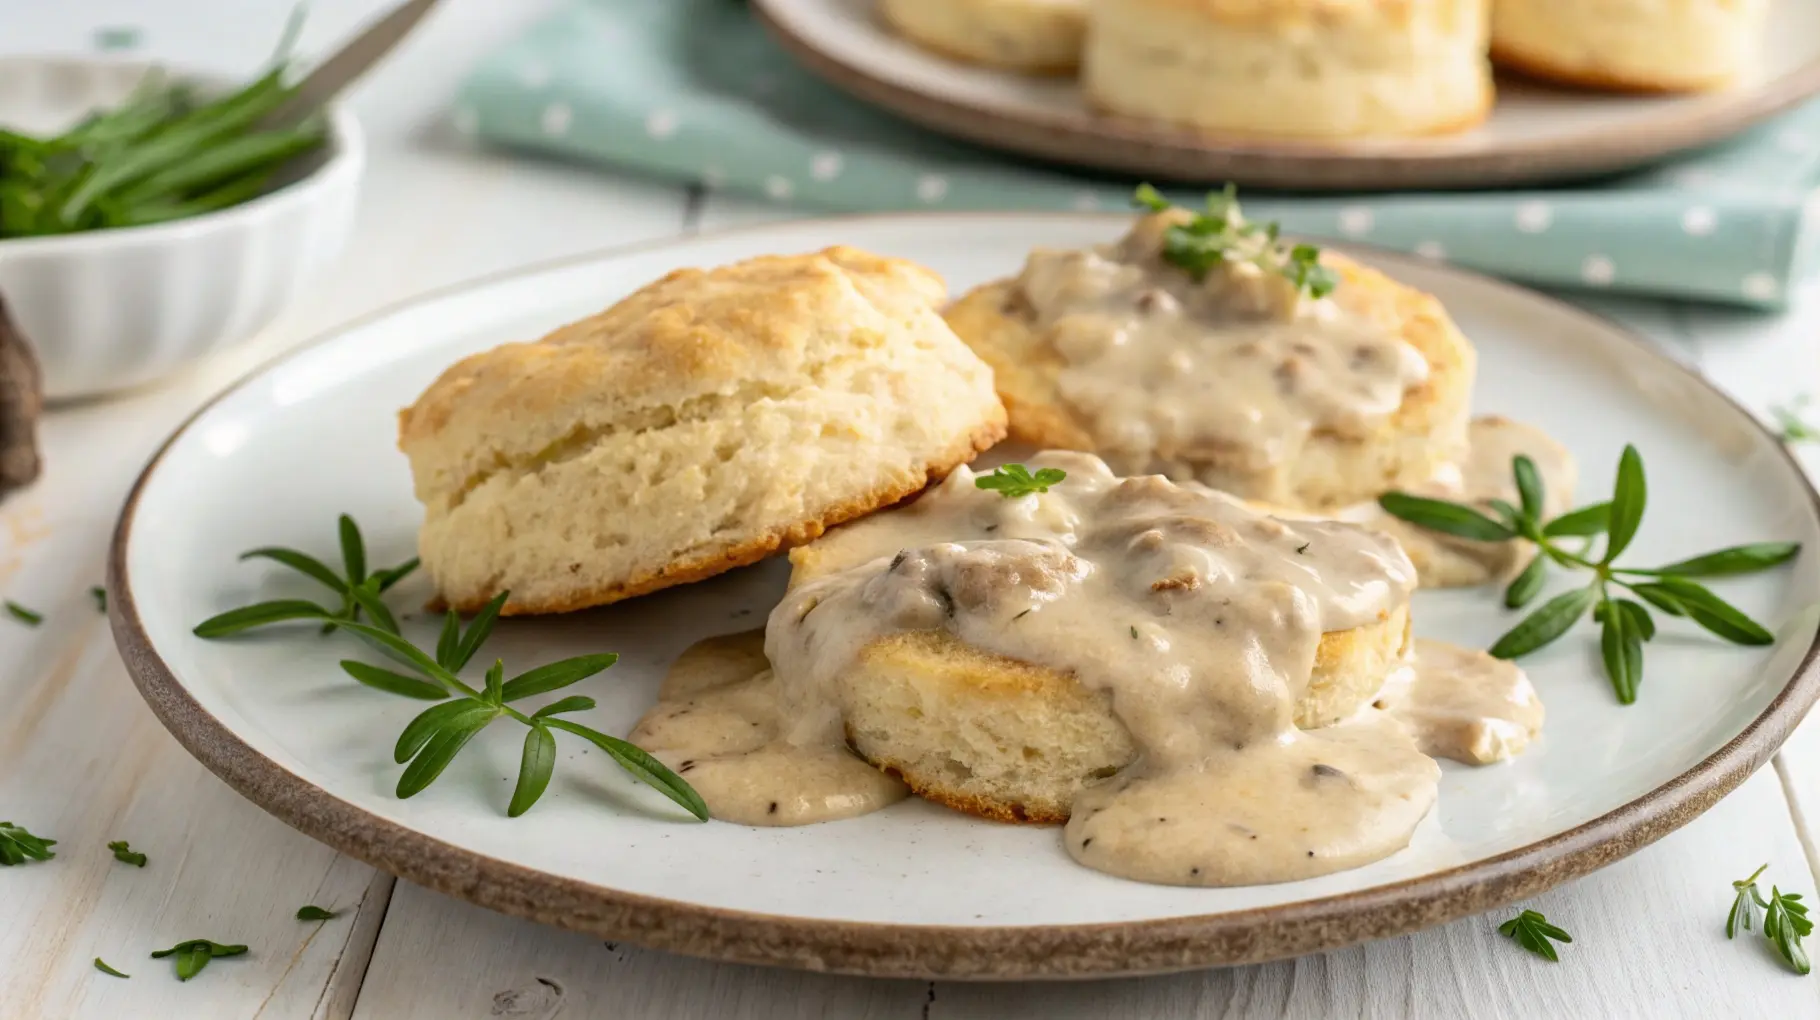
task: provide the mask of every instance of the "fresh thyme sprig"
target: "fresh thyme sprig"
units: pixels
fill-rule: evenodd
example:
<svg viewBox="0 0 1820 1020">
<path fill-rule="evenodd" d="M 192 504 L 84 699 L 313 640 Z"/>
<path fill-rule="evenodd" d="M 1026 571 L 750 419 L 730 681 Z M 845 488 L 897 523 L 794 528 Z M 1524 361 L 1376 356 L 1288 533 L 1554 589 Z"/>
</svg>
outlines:
<svg viewBox="0 0 1820 1020">
<path fill-rule="evenodd" d="M 151 958 L 156 959 L 174 956 L 175 974 L 180 981 L 187 981 L 207 966 L 212 959 L 245 955 L 249 948 L 244 944 L 227 945 L 219 944 L 207 939 L 195 939 L 182 942 L 168 949 L 151 952 Z"/>
<path fill-rule="evenodd" d="M 368 576 L 364 570 L 364 549 L 353 521 L 343 514 L 341 531 L 349 584 L 315 560 L 293 550 L 265 548 L 242 555 L 272 558 L 333 587 L 338 583 L 348 600 L 339 611 L 301 599 L 259 603 L 212 617 L 194 629 L 199 637 L 220 638 L 251 628 L 297 619 L 323 619 L 325 627 L 350 632 L 416 675 L 409 675 L 356 660 L 342 660 L 342 671 L 364 685 L 399 696 L 439 702 L 408 723 L 393 749 L 396 763 L 406 766 L 395 788 L 400 799 L 414 796 L 435 781 L 459 752 L 485 727 L 504 716 L 528 726 L 517 784 L 507 813 L 514 818 L 530 809 L 547 789 L 555 765 L 555 729 L 582 737 L 598 747 L 635 778 L 661 792 L 701 820 L 709 818 L 705 803 L 689 784 L 638 746 L 560 716 L 596 707 L 593 698 L 566 696 L 526 715 L 510 703 L 559 690 L 610 668 L 619 658 L 613 653 L 579 656 L 535 668 L 506 680 L 503 662 L 496 659 L 479 690 L 457 676 L 489 637 L 509 594 L 503 592 L 485 606 L 464 629 L 458 613 L 446 614 L 433 656 L 406 640 L 380 594 L 415 567 L 416 561 Z"/>
<path fill-rule="evenodd" d="M 1252 223 L 1245 220 L 1239 208 L 1235 186 L 1229 183 L 1222 192 L 1207 194 L 1204 212 L 1196 212 L 1190 220 L 1166 228 L 1163 239 L 1163 258 L 1190 273 L 1197 281 L 1222 262 L 1250 263 L 1265 271 L 1279 274 L 1295 285 L 1299 292 L 1317 300 L 1331 293 L 1338 284 L 1338 274 L 1320 262 L 1320 249 L 1308 244 L 1287 245 L 1280 240 L 1276 222 Z M 1177 208 L 1150 184 L 1139 184 L 1134 194 L 1134 204 L 1155 213 Z"/>
<path fill-rule="evenodd" d="M 374 621 L 394 632 L 398 629 L 377 597 L 414 571 L 420 563 L 415 557 L 396 566 L 367 573 L 364 542 L 358 527 L 351 517 L 343 513 L 339 519 L 339 540 L 346 577 L 314 557 L 297 550 L 283 547 L 260 547 L 241 554 L 241 561 L 256 558 L 270 559 L 320 583 L 341 597 L 339 610 L 331 610 L 315 602 L 301 599 L 272 600 L 241 607 L 205 620 L 193 630 L 199 637 L 216 638 L 253 628 L 292 620 L 318 618 L 326 621 L 322 632 L 327 633 L 339 621 L 359 621 L 362 609 L 377 605 L 380 616 L 373 616 Z M 363 601 L 357 595 L 363 591 L 375 598 Z"/>
<path fill-rule="evenodd" d="M 1644 643 L 1655 637 L 1656 624 L 1644 602 L 1671 616 L 1685 617 L 1728 642 L 1764 646 L 1776 640 L 1769 631 L 1694 579 L 1737 575 L 1759 571 L 1787 562 L 1800 551 L 1799 543 L 1775 542 L 1735 546 L 1650 569 L 1619 567 L 1615 562 L 1636 535 L 1648 497 L 1642 460 L 1634 446 L 1627 445 L 1620 459 L 1612 500 L 1580 508 L 1549 520 L 1543 520 L 1544 483 L 1532 460 L 1520 454 L 1512 460 L 1520 507 L 1500 499 L 1489 502 L 1496 519 L 1473 506 L 1395 492 L 1385 494 L 1378 502 L 1390 514 L 1431 530 L 1479 541 L 1530 540 L 1539 553 L 1505 591 L 1505 605 L 1520 609 L 1541 593 L 1549 563 L 1593 572 L 1590 584 L 1552 597 L 1496 641 L 1488 651 L 1497 658 L 1514 659 L 1545 646 L 1565 634 L 1588 610 L 1602 627 L 1601 649 L 1606 671 L 1619 702 L 1633 704 L 1642 675 Z M 1589 549 L 1567 549 L 1557 540 L 1573 537 L 1595 538 L 1604 535 L 1604 553 L 1594 560 Z M 1611 586 L 1625 589 L 1642 602 L 1611 594 Z"/>
<path fill-rule="evenodd" d="M 1036 493 L 1045 493 L 1053 486 L 1065 480 L 1067 472 L 1056 468 L 1041 468 L 1033 474 L 1023 464 L 1006 464 L 989 473 L 976 477 L 975 484 L 978 489 L 999 491 L 1005 498 L 1013 498 Z"/>
<path fill-rule="evenodd" d="M 57 840 L 38 837 L 8 821 L 0 821 L 0 865 L 9 866 L 23 864 L 27 859 L 42 862 L 53 858 L 57 855 L 47 848 L 56 844 Z"/>
<path fill-rule="evenodd" d="M 1767 862 L 1746 879 L 1732 882 L 1736 897 L 1726 924 L 1727 939 L 1734 939 L 1739 930 L 1750 931 L 1755 921 L 1761 921 L 1761 931 L 1772 947 L 1790 968 L 1798 974 L 1805 975 L 1811 972 L 1811 962 L 1801 940 L 1813 931 L 1813 923 L 1807 916 L 1807 907 L 1798 893 L 1783 894 L 1773 885 L 1770 898 L 1765 900 L 1757 887 L 1757 880 L 1768 867 Z"/>
<path fill-rule="evenodd" d="M 1513 939 L 1519 946 L 1554 963 L 1559 961 L 1558 953 L 1550 939 L 1568 944 L 1573 941 L 1572 936 L 1564 930 L 1548 921 L 1542 913 L 1533 910 L 1525 909 L 1516 917 L 1501 924 L 1498 930 L 1500 934 Z"/>
</svg>

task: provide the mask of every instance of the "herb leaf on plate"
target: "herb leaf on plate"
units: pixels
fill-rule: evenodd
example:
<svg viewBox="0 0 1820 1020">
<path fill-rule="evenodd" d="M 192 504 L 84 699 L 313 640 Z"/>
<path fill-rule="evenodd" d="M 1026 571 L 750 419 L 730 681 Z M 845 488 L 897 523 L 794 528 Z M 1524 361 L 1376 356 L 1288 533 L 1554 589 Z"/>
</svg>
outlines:
<svg viewBox="0 0 1820 1020">
<path fill-rule="evenodd" d="M 240 560 L 263 559 L 279 564 L 324 586 L 340 598 L 338 609 L 301 599 L 283 599 L 257 603 L 221 613 L 198 624 L 193 631 L 199 637 L 220 638 L 251 629 L 297 620 L 312 619 L 323 621 L 322 631 L 327 634 L 340 621 L 358 622 L 364 614 L 388 631 L 397 632 L 397 623 L 379 596 L 419 567 L 417 558 L 368 574 L 364 539 L 354 519 L 343 513 L 338 519 L 338 535 L 342 564 L 348 573 L 345 577 L 320 559 L 300 550 L 275 546 L 258 547 L 240 554 Z"/>
<path fill-rule="evenodd" d="M 1677 560 L 1659 568 L 1632 568 L 1616 564 L 1640 530 L 1649 497 L 1643 459 L 1633 445 L 1621 454 L 1611 498 L 1544 520 L 1544 482 L 1532 462 L 1521 454 L 1512 459 L 1512 476 L 1522 506 L 1491 500 L 1492 509 L 1504 520 L 1495 520 L 1479 507 L 1399 492 L 1385 493 L 1378 502 L 1387 513 L 1423 528 L 1479 541 L 1525 540 L 1536 544 L 1536 555 L 1503 593 L 1507 608 L 1525 608 L 1544 591 L 1550 564 L 1592 574 L 1584 586 L 1549 598 L 1496 641 L 1488 651 L 1495 657 L 1513 659 L 1537 650 L 1565 635 L 1589 610 L 1601 628 L 1601 658 L 1619 703 L 1634 703 L 1643 677 L 1643 647 L 1658 631 L 1649 607 L 1689 620 L 1726 641 L 1744 645 L 1769 645 L 1776 639 L 1769 630 L 1696 580 L 1749 574 L 1786 564 L 1801 551 L 1798 542 L 1761 542 L 1735 546 Z M 1588 548 L 1570 549 L 1558 543 L 1561 538 L 1587 538 L 1589 546 L 1603 535 L 1604 549 L 1595 559 Z M 1620 596 L 1613 589 L 1626 589 L 1636 600 Z"/>
<path fill-rule="evenodd" d="M 260 547 L 241 557 L 267 559 L 307 576 L 343 597 L 339 610 L 305 600 L 288 599 L 257 603 L 210 617 L 194 629 L 198 637 L 220 638 L 258 627 L 299 619 L 323 620 L 325 630 L 338 630 L 354 636 L 404 668 L 405 672 L 354 659 L 340 660 L 340 669 L 363 686 L 399 696 L 435 703 L 407 723 L 394 746 L 395 761 L 405 767 L 394 790 L 401 799 L 414 796 L 433 784 L 472 740 L 498 719 L 509 718 L 528 727 L 518 781 L 507 812 L 513 818 L 529 810 L 545 793 L 555 770 L 556 729 L 580 736 L 600 747 L 634 778 L 664 794 L 703 821 L 709 817 L 704 802 L 688 783 L 637 746 L 558 715 L 594 709 L 594 699 L 575 695 L 560 698 L 528 715 L 512 703 L 567 688 L 611 668 L 619 658 L 614 652 L 583 655 L 539 666 L 508 678 L 503 661 L 495 660 L 478 690 L 458 676 L 490 636 L 510 595 L 502 591 L 465 625 L 453 610 L 445 614 L 432 655 L 406 639 L 382 595 L 418 565 L 416 558 L 392 568 L 369 571 L 367 546 L 355 521 L 344 513 L 337 521 L 343 575 L 316 557 L 284 547 Z M 984 485 L 992 476 L 982 476 L 981 487 L 1035 487 L 1039 492 L 1065 478 L 1063 471 L 1047 468 L 1033 474 L 999 476 L 1009 480 Z"/>
</svg>

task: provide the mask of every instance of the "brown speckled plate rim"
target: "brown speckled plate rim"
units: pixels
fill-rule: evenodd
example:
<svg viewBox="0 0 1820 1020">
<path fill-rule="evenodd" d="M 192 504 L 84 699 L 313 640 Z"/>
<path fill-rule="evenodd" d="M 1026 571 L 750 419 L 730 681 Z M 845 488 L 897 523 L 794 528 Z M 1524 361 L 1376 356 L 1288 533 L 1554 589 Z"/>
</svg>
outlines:
<svg viewBox="0 0 1820 1020">
<path fill-rule="evenodd" d="M 1616 128 L 1588 129 L 1577 134 L 1438 151 L 1432 139 L 1361 139 L 1326 143 L 1285 139 L 1223 137 L 1169 124 L 1096 113 L 1024 116 L 926 92 L 885 78 L 837 53 L 818 48 L 772 9 L 777 0 L 752 0 L 752 11 L 773 37 L 802 66 L 840 90 L 932 130 L 995 149 L 1100 170 L 1203 183 L 1228 179 L 1254 187 L 1344 191 L 1419 188 L 1475 188 L 1555 181 L 1631 169 L 1732 136 L 1820 92 L 1820 57 L 1769 81 L 1727 92 L 1706 94 L 1712 104 L 1693 110 L 1667 109 Z M 1588 95 L 1611 97 L 1611 93 L 1587 91 Z"/>
<path fill-rule="evenodd" d="M 530 869 L 419 833 L 348 803 L 259 754 L 197 703 L 155 651 L 138 613 L 126 562 L 140 497 L 167 452 L 210 408 L 294 356 L 374 321 L 484 285 L 711 238 L 821 225 L 884 220 L 1092 219 L 1096 213 L 932 213 L 861 216 L 757 225 L 680 239 L 672 238 L 554 260 L 441 288 L 370 313 L 286 352 L 243 377 L 201 406 L 161 446 L 133 486 L 116 526 L 108 557 L 108 606 L 112 630 L 130 676 L 155 715 L 190 753 L 240 794 L 299 831 L 366 863 L 426 887 L 500 912 L 596 936 L 718 960 L 883 977 L 1003 980 L 1139 975 L 1284 958 L 1407 933 L 1526 898 L 1627 856 L 1700 815 L 1769 759 L 1820 696 L 1820 628 L 1785 687 L 1743 731 L 1703 761 L 1656 789 L 1590 822 L 1507 853 L 1442 872 L 1347 894 L 1211 915 L 1068 926 L 986 927 L 903 925 L 817 920 L 734 911 L 628 893 Z M 1660 351 L 1623 325 L 1550 296 L 1473 272 L 1357 245 L 1372 251 L 1375 262 L 1462 274 L 1477 283 L 1593 321 L 1722 399 L 1779 454 L 1820 518 L 1820 499 L 1797 462 L 1753 415 L 1693 369 Z M 1124 221 L 1118 214 L 1096 214 L 1111 223 Z"/>
</svg>

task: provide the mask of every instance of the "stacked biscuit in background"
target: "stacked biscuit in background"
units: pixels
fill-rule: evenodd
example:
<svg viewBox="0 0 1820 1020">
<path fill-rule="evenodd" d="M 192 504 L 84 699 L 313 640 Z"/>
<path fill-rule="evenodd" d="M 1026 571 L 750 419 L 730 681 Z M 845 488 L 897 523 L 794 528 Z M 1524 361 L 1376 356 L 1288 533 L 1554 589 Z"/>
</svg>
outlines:
<svg viewBox="0 0 1820 1020">
<path fill-rule="evenodd" d="M 1638 92 L 1679 92 L 1722 88 L 1747 66 L 1766 14 L 1766 0 L 879 0 L 882 19 L 905 38 L 938 53 L 983 65 L 1034 74 L 1079 74 L 1087 102 L 1106 112 L 1243 135 L 1319 138 L 1425 135 L 1464 130 L 1483 121 L 1493 104 L 1492 64 L 1571 86 Z"/>
</svg>

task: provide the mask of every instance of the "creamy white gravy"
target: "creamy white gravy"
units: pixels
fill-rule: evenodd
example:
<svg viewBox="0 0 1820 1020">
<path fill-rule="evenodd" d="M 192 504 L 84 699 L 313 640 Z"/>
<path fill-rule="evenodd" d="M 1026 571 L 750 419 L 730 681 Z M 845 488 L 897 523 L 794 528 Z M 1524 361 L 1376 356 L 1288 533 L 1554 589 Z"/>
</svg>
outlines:
<svg viewBox="0 0 1820 1020">
<path fill-rule="evenodd" d="M 1199 280 L 1161 257 L 1165 229 L 1187 215 L 1177 211 L 1144 217 L 1121 241 L 1084 250 L 1038 249 L 1031 254 L 1013 292 L 1060 365 L 1056 380 L 1059 395 L 1082 422 L 1098 453 L 1120 474 L 1158 473 L 1201 482 L 1251 498 L 1292 503 L 1284 470 L 1313 432 L 1355 437 L 1400 407 L 1407 391 L 1427 378 L 1429 365 L 1417 350 L 1396 336 L 1366 303 L 1349 301 L 1344 293 L 1318 300 L 1302 298 L 1290 280 L 1247 261 L 1225 260 Z"/>
<path fill-rule="evenodd" d="M 787 826 L 834 820 L 869 813 L 908 796 L 908 788 L 851 753 L 839 738 L 794 742 L 782 738 L 787 728 L 780 706 L 778 683 L 764 656 L 764 631 L 757 630 L 700 641 L 682 654 L 665 679 L 657 702 L 628 737 L 683 776 L 701 794 L 713 817 L 742 824 Z"/>
<path fill-rule="evenodd" d="M 1417 639 L 1410 660 L 1391 674 L 1373 704 L 1407 729 L 1425 754 L 1477 765 L 1508 759 L 1522 752 L 1541 730 L 1545 714 L 1542 702 L 1520 666 L 1483 653 L 1436 641 Z"/>
<path fill-rule="evenodd" d="M 718 818 L 750 824 L 786 825 L 848 817 L 886 806 L 907 791 L 846 748 L 841 682 L 868 644 L 895 633 L 941 629 L 972 647 L 1070 673 L 1086 687 L 1103 693 L 1140 752 L 1136 763 L 1077 794 L 1063 835 L 1068 852 L 1086 866 L 1138 880 L 1187 885 L 1231 885 L 1293 880 L 1359 866 L 1401 849 L 1436 799 L 1439 770 L 1430 753 L 1483 761 L 1521 748 L 1501 720 L 1532 733 L 1541 719 L 1519 714 L 1534 698 L 1519 670 L 1424 642 L 1412 663 L 1392 671 L 1397 684 L 1338 725 L 1303 731 L 1293 724 L 1295 702 L 1308 688 L 1322 634 L 1378 625 L 1406 602 L 1416 580 L 1412 565 L 1389 536 L 1342 522 L 1275 520 L 1224 494 L 1151 476 L 1120 479 L 1091 454 L 1045 453 L 1028 466 L 1062 468 L 1069 477 L 1047 493 L 1010 498 L 974 487 L 975 473 L 963 467 L 912 505 L 846 525 L 798 554 L 798 580 L 770 617 L 762 651 L 755 634 L 715 638 L 684 653 L 632 738 L 685 775 Z"/>
</svg>

